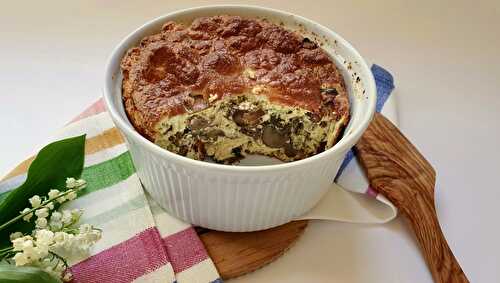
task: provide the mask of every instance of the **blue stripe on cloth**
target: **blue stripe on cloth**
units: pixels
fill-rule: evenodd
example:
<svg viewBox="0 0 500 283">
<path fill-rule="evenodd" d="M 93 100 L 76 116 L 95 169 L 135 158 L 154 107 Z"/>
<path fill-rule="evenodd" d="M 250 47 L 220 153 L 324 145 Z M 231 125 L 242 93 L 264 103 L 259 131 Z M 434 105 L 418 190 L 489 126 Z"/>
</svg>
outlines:
<svg viewBox="0 0 500 283">
<path fill-rule="evenodd" d="M 380 113 L 384 105 L 394 88 L 394 80 L 392 75 L 386 70 L 378 65 L 373 64 L 371 68 L 372 73 L 374 77 L 376 85 L 377 93 L 376 111 Z M 343 161 L 335 178 L 337 180 L 349 163 L 355 156 L 355 152 L 351 149 L 346 155 L 345 159 Z"/>
<path fill-rule="evenodd" d="M 377 96 L 376 111 L 381 113 L 383 106 L 392 92 L 394 88 L 394 80 L 392 75 L 388 71 L 377 65 L 373 63 L 371 70 L 373 74 L 375 79 L 377 92 Z"/>
<path fill-rule="evenodd" d="M 24 183 L 25 179 L 26 181 L 27 174 L 21 174 L 23 175 L 16 176 L 8 179 L 4 181 L 0 182 L 0 195 L 13 189 L 19 186 Z"/>
</svg>

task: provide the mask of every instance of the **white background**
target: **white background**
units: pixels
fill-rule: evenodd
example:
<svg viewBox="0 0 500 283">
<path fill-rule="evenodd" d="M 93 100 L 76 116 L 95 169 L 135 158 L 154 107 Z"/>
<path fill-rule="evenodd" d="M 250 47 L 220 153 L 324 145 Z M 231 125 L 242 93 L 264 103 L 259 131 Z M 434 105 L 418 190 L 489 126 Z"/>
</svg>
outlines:
<svg viewBox="0 0 500 283">
<path fill-rule="evenodd" d="M 406 1 L 268 1 L 246 2 L 290 11 L 312 19 L 331 28 L 346 38 L 369 60 L 383 66 L 393 73 L 398 90 L 401 128 L 435 167 L 438 174 L 436 205 L 442 227 L 452 249 L 472 282 L 500 282 L 500 189 L 496 179 L 500 173 L 500 28 L 500 2 L 496 1 Z M 147 20 L 179 8 L 227 2 L 219 1 L 128 1 L 121 0 L 91 1 L 18 1 L 3 2 L 0 11 L 0 176 L 32 152 L 38 146 L 44 144 L 49 134 L 62 126 L 100 96 L 105 58 L 121 38 Z M 298 243 L 279 260 L 260 270 L 234 281 L 246 282 L 431 282 L 431 278 L 406 223 L 400 218 L 386 225 L 375 226 L 319 222 L 312 223 Z"/>
</svg>

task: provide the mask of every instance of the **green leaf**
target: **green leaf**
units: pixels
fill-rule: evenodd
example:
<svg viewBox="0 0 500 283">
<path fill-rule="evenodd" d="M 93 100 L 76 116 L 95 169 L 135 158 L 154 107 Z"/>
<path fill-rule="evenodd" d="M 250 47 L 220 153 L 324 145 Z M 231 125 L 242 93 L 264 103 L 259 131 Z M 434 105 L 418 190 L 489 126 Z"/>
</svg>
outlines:
<svg viewBox="0 0 500 283">
<path fill-rule="evenodd" d="M 85 135 L 74 137 L 54 142 L 44 147 L 38 154 L 28 169 L 27 178 L 25 182 L 17 188 L 9 193 L 0 203 L 0 225 L 19 215 L 19 212 L 25 208 L 30 206 L 29 199 L 34 195 L 44 196 L 48 193 L 50 189 L 61 189 L 65 188 L 65 181 L 67 177 L 72 177 L 79 178 L 82 172 L 84 161 Z M 0 237 L 0 248 L 10 244 L 9 239 L 10 233 L 17 231 L 28 233 L 34 228 L 34 224 L 27 222 L 21 220 L 1 232 Z"/>
<path fill-rule="evenodd" d="M 9 264 L 0 264 L 0 282 L 5 283 L 61 283 L 60 280 L 52 276 L 46 272 L 38 268 L 25 266 L 19 267 Z"/>
</svg>

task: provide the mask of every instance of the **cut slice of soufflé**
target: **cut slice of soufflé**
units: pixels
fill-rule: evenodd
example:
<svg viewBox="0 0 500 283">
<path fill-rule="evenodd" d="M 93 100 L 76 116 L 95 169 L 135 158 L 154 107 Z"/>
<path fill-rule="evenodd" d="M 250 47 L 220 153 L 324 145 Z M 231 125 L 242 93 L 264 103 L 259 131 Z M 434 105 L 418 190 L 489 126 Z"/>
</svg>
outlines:
<svg viewBox="0 0 500 283">
<path fill-rule="evenodd" d="M 134 127 L 144 136 L 158 145 L 172 152 L 198 160 L 212 159 L 219 163 L 232 164 L 248 154 L 259 154 L 277 158 L 283 161 L 292 161 L 302 159 L 328 149 L 336 143 L 349 120 L 349 101 L 342 75 L 326 52 L 314 42 L 282 27 L 261 19 L 247 19 L 235 16 L 220 16 L 198 18 L 189 24 L 167 22 L 159 33 L 144 38 L 138 47 L 131 48 L 124 57 L 121 65 L 123 76 L 122 93 L 126 111 Z"/>
</svg>

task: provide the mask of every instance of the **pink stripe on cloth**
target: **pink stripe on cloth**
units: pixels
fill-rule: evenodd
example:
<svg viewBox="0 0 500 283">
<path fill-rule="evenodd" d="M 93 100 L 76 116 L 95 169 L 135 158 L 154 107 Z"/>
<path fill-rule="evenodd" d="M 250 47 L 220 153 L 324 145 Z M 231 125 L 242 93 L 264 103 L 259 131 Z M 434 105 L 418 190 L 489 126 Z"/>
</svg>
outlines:
<svg viewBox="0 0 500 283">
<path fill-rule="evenodd" d="M 106 109 L 103 98 L 101 98 L 95 102 L 76 117 L 72 120 L 69 122 L 72 123 L 78 121 L 85 118 L 99 114 L 105 111 L 106 111 Z"/>
<path fill-rule="evenodd" d="M 375 198 L 377 197 L 378 193 L 377 191 L 370 186 L 368 186 L 366 193 L 367 195 L 372 197 Z"/>
<path fill-rule="evenodd" d="M 208 258 L 208 255 L 201 241 L 192 226 L 182 231 L 166 237 L 163 239 L 166 250 L 175 273 L 181 272 Z"/>
<path fill-rule="evenodd" d="M 136 279 L 163 266 L 169 262 L 169 260 L 164 248 L 162 239 L 156 227 L 152 227 L 147 229 L 133 237 L 93 256 L 71 267 L 70 270 L 73 275 L 73 282 L 90 283 L 96 282 L 119 283 L 131 282 Z"/>
</svg>

